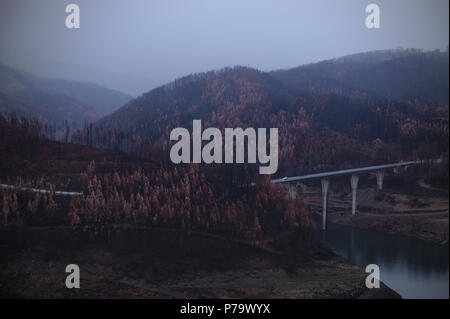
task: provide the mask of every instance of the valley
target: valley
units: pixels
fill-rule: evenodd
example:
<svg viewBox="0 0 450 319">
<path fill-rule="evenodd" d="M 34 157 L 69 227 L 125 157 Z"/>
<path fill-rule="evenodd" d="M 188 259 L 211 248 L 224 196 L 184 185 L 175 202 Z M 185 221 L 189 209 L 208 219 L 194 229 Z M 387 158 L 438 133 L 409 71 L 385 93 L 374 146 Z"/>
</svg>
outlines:
<svg viewBox="0 0 450 319">
<path fill-rule="evenodd" d="M 368 52 L 284 70 L 265 72 L 248 67 L 236 67 L 185 76 L 133 99 L 111 90 L 78 83 L 42 79 L 4 67 L 0 68 L 0 177 L 0 291 L 1 297 L 36 298 L 392 298 L 416 296 L 426 284 L 429 272 L 439 298 L 445 295 L 445 287 L 438 285 L 448 268 L 448 256 L 440 249 L 448 244 L 448 52 L 407 49 Z M 357 216 L 351 216 L 351 194 L 349 179 L 331 180 L 329 205 L 330 231 L 322 233 L 316 220 L 321 212 L 320 184 L 297 185 L 297 197 L 291 198 L 285 187 L 270 181 L 278 178 L 419 159 L 439 159 L 439 162 L 410 168 L 405 174 L 387 173 L 383 190 L 376 190 L 376 176 L 361 177 Z M 191 136 L 200 120 L 204 128 L 214 128 L 217 135 L 226 136 L 227 128 L 277 128 L 278 146 L 265 140 L 266 154 L 276 156 L 277 169 L 270 175 L 259 173 L 259 164 L 252 161 L 199 161 L 203 149 L 210 146 L 200 135 Z M 388 279 L 377 290 L 365 287 L 365 266 L 379 260 Z M 171 137 L 173 129 L 184 128 L 189 161 L 173 161 L 169 155 L 177 139 Z M 78 263 L 81 269 L 83 290 L 68 290 L 64 284 L 65 264 Z M 391 274 L 416 274 L 403 270 L 403 261 L 418 267 L 421 280 L 415 286 L 392 281 Z M 430 263 L 416 262 L 430 257 Z M 362 239 L 355 245 L 354 237 Z"/>
</svg>

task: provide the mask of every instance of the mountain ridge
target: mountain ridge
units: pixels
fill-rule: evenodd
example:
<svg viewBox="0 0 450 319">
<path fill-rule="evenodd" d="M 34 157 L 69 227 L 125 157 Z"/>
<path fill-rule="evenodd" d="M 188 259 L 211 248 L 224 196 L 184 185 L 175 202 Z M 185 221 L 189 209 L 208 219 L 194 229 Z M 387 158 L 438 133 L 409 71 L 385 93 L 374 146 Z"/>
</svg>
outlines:
<svg viewBox="0 0 450 319">
<path fill-rule="evenodd" d="M 262 95 L 271 95 L 273 102 L 290 104 L 300 97 L 325 96 L 335 95 L 344 96 L 350 96 L 356 100 L 360 99 L 372 105 L 390 99 L 400 102 L 408 103 L 413 102 L 417 99 L 422 103 L 432 106 L 448 105 L 448 53 L 424 52 L 417 50 L 401 50 L 391 51 L 387 50 L 361 53 L 284 70 L 264 72 L 252 68 L 239 66 L 232 68 L 225 68 L 220 70 L 188 75 L 149 91 L 129 102 L 111 114 L 101 119 L 98 123 L 102 124 L 113 122 L 112 126 L 125 130 L 132 130 L 133 123 L 125 123 L 126 113 L 133 113 L 135 117 L 132 121 L 144 122 L 146 118 L 143 113 L 146 109 L 161 113 L 163 109 L 167 107 L 167 114 L 162 118 L 179 115 L 181 107 L 185 111 L 193 105 L 204 104 L 215 105 L 212 109 L 221 108 L 215 103 L 239 103 L 239 98 L 246 94 L 254 94 L 253 90 L 259 88 Z M 375 62 L 365 62 L 355 67 L 349 60 L 361 60 L 362 56 L 376 57 Z M 406 68 L 408 62 L 418 62 L 421 69 L 412 71 L 418 76 L 412 77 Z M 390 84 L 398 79 L 388 80 L 393 77 L 391 73 L 410 82 L 403 85 Z M 418 78 L 426 75 L 433 82 L 420 91 L 416 88 L 427 81 Z M 435 74 L 423 71 L 431 64 L 434 70 L 443 65 L 442 72 Z M 437 98 L 431 93 L 439 80 L 443 82 L 435 89 L 439 93 Z M 218 95 L 215 100 L 211 100 L 211 93 L 206 90 L 215 90 Z M 239 84 L 245 81 L 254 85 L 244 88 Z M 139 123 L 135 125 L 137 133 L 145 123 Z M 203 105 L 202 110 L 207 112 L 212 110 Z M 357 71 L 349 70 L 348 62 Z M 202 112 L 191 110 L 193 116 Z M 356 72 L 361 72 L 369 75 L 364 77 Z M 265 104 L 264 98 L 260 98 L 258 102 Z M 177 104 L 177 109 L 171 108 L 173 103 Z M 377 85 L 383 86 L 379 89 L 372 89 Z M 342 71 L 350 74 L 346 78 Z M 377 67 L 381 67 L 382 71 L 377 71 Z M 386 72 L 391 68 L 395 70 L 391 72 Z M 359 81 L 358 75 L 362 84 L 354 83 Z M 227 80 L 230 85 L 225 88 Z M 371 73 L 376 76 L 370 78 Z M 420 94 L 414 95 L 417 90 Z M 236 79 L 242 77 L 241 81 Z M 152 118 L 152 114 L 147 114 Z M 327 67 L 328 71 L 324 72 Z"/>
<path fill-rule="evenodd" d="M 392 162 L 402 159 L 437 158 L 448 150 L 448 54 L 411 52 L 403 56 L 387 59 L 379 58 L 380 62 L 359 64 L 353 67 L 354 62 L 327 61 L 277 73 L 261 71 L 247 67 L 237 67 L 186 76 L 150 91 L 131 101 L 110 115 L 99 120 L 96 124 L 100 135 L 109 136 L 111 131 L 123 132 L 124 137 L 140 136 L 149 138 L 167 154 L 171 143 L 169 134 L 176 126 L 192 130 L 192 120 L 202 120 L 202 127 L 231 128 L 242 127 L 279 128 L 279 174 L 289 174 L 316 170 L 319 164 L 333 169 L 346 168 L 356 165 L 365 165 Z M 371 81 L 377 87 L 367 89 L 365 85 Z M 432 66 L 440 72 L 425 72 Z M 387 79 L 395 76 L 399 83 Z M 442 85 L 434 86 L 441 80 Z"/>
<path fill-rule="evenodd" d="M 31 116 L 36 117 L 42 120 L 51 121 L 72 120 L 80 122 L 85 121 L 94 121 L 110 113 L 132 99 L 131 97 L 115 90 L 105 88 L 96 84 L 78 81 L 38 77 L 31 73 L 0 64 L 0 93 L 2 93 L 2 98 L 0 101 L 0 110 L 4 112 L 13 113 L 17 113 L 22 116 Z M 14 100 L 16 103 L 8 104 L 5 100 Z M 71 117 L 65 116 L 65 112 L 69 113 Z M 17 108 L 17 103 L 21 103 L 21 107 Z"/>
</svg>

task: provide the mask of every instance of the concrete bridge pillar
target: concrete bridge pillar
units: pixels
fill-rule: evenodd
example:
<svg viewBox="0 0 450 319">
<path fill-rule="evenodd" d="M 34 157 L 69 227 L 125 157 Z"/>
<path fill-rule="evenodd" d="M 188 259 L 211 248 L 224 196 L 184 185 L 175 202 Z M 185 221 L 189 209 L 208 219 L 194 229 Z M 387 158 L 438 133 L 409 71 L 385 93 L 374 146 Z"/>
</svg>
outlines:
<svg viewBox="0 0 450 319">
<path fill-rule="evenodd" d="M 296 184 L 294 183 L 289 183 L 289 195 L 291 199 L 295 199 L 297 194 Z"/>
<path fill-rule="evenodd" d="M 352 175 L 351 178 L 352 199 L 352 215 L 355 215 L 356 213 L 356 195 L 359 178 L 359 176 L 357 175 Z"/>
<path fill-rule="evenodd" d="M 377 170 L 376 173 L 377 182 L 378 190 L 382 190 L 383 186 L 384 172 L 383 170 Z"/>
<path fill-rule="evenodd" d="M 327 179 L 322 179 L 321 182 L 322 186 L 323 204 L 322 226 L 322 230 L 326 230 L 327 224 L 327 198 L 329 186 L 329 180 Z"/>
</svg>

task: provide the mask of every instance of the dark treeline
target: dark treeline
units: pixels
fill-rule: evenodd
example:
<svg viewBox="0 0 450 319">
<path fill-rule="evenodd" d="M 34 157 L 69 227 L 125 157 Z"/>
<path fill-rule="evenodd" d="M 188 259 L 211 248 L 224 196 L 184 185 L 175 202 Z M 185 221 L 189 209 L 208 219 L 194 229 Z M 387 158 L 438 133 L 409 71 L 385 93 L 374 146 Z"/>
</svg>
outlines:
<svg viewBox="0 0 450 319">
<path fill-rule="evenodd" d="M 92 160 L 87 170 L 82 172 L 72 180 L 68 179 L 65 184 L 60 184 L 61 190 L 82 192 L 83 194 L 69 197 L 56 195 L 56 185 L 44 177 L 26 178 L 18 177 L 7 182 L 15 188 L 0 187 L 1 208 L 0 213 L 0 225 L 69 225 L 78 230 L 88 232 L 93 235 L 103 232 L 108 225 L 131 225 L 169 228 L 184 231 L 194 231 L 211 232 L 217 235 L 231 236 L 253 241 L 261 241 L 285 232 L 296 234 L 296 238 L 303 238 L 302 245 L 310 241 L 313 223 L 300 198 L 291 200 L 283 186 L 271 184 L 268 178 L 258 178 L 256 187 L 240 187 L 256 179 L 243 165 L 238 169 L 231 165 L 204 165 L 200 164 L 178 165 L 163 161 L 146 169 L 139 168 L 134 170 L 126 168 L 110 170 L 106 161 L 96 163 Z M 0 117 L 1 148 L 12 149 L 25 157 L 39 150 L 39 145 L 52 142 L 51 129 L 45 130 L 40 122 L 12 117 L 8 118 Z M 49 191 L 44 193 L 35 192 L 30 189 L 39 189 Z M 62 142 L 54 142 L 55 148 Z M 89 158 L 89 151 L 89 147 L 85 152 Z M 91 144 L 87 138 L 84 143 Z M 89 133 L 89 129 L 80 131 Z"/>
</svg>

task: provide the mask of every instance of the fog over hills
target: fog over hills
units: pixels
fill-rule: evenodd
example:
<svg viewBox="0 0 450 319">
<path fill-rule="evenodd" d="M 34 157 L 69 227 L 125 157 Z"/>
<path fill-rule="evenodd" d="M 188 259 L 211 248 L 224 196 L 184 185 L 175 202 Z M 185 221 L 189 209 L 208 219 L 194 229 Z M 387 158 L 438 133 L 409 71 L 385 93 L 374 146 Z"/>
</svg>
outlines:
<svg viewBox="0 0 450 319">
<path fill-rule="evenodd" d="M 346 113 L 351 123 L 351 118 L 367 112 L 374 103 L 384 103 L 385 99 L 406 103 L 418 102 L 432 106 L 448 105 L 449 71 L 449 52 L 424 52 L 411 49 L 368 52 L 279 71 L 262 72 L 246 67 L 238 67 L 187 76 L 144 94 L 98 122 L 112 127 L 156 137 L 167 132 L 166 124 L 172 128 L 177 124 L 189 125 L 193 118 L 211 118 L 214 114 L 221 113 L 226 117 L 231 115 L 225 110 L 239 107 L 246 109 L 250 104 L 259 112 L 286 110 L 291 113 L 298 113 L 300 106 L 310 111 L 318 98 L 334 98 L 350 100 L 341 102 L 341 111 L 353 109 L 354 115 Z M 252 114 L 249 109 L 240 114 L 239 120 L 247 125 L 254 124 L 250 121 L 246 121 Z M 366 108 L 355 108 L 355 103 L 366 104 Z M 299 99 L 306 99 L 299 105 Z"/>
<path fill-rule="evenodd" d="M 111 298 L 179 299 L 171 307 L 157 301 L 151 311 L 175 314 L 171 317 L 200 317 L 238 313 L 281 317 L 280 309 L 300 313 L 304 309 L 279 307 L 274 299 L 448 298 L 449 177 L 449 0 L 316 0 L 131 0 L 0 0 L 0 298 L 98 299 Z M 244 299 L 239 305 L 208 301 L 212 299 Z M 188 300 L 201 297 L 201 305 Z"/>
<path fill-rule="evenodd" d="M 103 116 L 112 112 L 130 100 L 131 97 L 115 90 L 105 88 L 98 85 L 89 83 L 57 79 L 44 78 L 0 64 L 0 111 L 10 113 L 14 112 L 18 115 L 31 116 L 42 120 L 53 121 L 67 120 L 82 121 L 93 121 Z"/>
<path fill-rule="evenodd" d="M 152 0 L 136 0 L 131 2 L 120 0 L 81 0 L 73 1 L 81 7 L 81 28 L 76 30 L 67 29 L 64 23 L 67 15 L 65 11 L 66 2 L 50 0 L 1 0 L 0 11 L 0 44 L 0 62 L 52 78 L 61 78 L 92 82 L 127 93 L 135 97 L 149 90 L 187 74 L 220 69 L 227 66 L 242 65 L 266 71 L 313 63 L 354 53 L 399 47 L 408 48 L 420 48 L 425 50 L 446 49 L 449 40 L 448 0 L 423 1 L 419 0 L 380 1 L 382 21 L 380 29 L 368 29 L 365 24 L 367 14 L 365 10 L 370 1 L 353 0 L 343 1 L 328 0 L 312 1 L 304 0 L 214 1 L 194 0 L 190 1 Z"/>
<path fill-rule="evenodd" d="M 434 51 L 430 52 L 424 52 L 414 49 L 407 50 L 391 50 L 375 51 L 356 54 L 290 69 L 272 72 L 273 76 L 281 81 L 287 86 L 295 90 L 302 90 L 309 84 L 323 88 L 339 90 L 348 95 L 357 91 L 368 93 L 373 98 L 385 98 L 388 93 L 393 100 L 404 101 L 418 99 L 422 102 L 433 105 L 448 105 L 449 101 L 448 91 L 449 87 L 449 52 Z"/>
<path fill-rule="evenodd" d="M 123 132 L 121 147 L 128 148 L 126 139 L 135 136 L 149 137 L 167 153 L 170 145 L 170 131 L 177 127 L 184 127 L 191 131 L 193 120 L 202 120 L 202 127 L 216 127 L 222 130 L 227 127 L 279 128 L 279 175 L 284 176 L 298 172 L 318 169 L 317 163 L 335 168 L 347 167 L 352 163 L 383 163 L 411 157 L 430 158 L 440 156 L 440 152 L 448 150 L 448 53 L 408 50 L 401 52 L 375 52 L 316 63 L 282 71 L 264 72 L 247 67 L 237 67 L 186 76 L 150 91 L 97 122 L 99 137 L 108 136 L 112 130 Z"/>
</svg>

